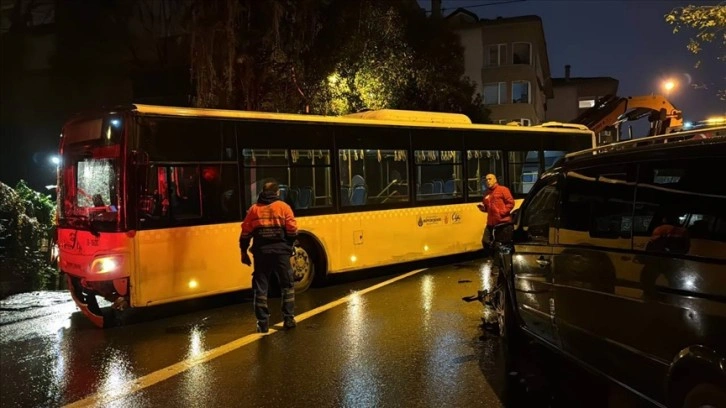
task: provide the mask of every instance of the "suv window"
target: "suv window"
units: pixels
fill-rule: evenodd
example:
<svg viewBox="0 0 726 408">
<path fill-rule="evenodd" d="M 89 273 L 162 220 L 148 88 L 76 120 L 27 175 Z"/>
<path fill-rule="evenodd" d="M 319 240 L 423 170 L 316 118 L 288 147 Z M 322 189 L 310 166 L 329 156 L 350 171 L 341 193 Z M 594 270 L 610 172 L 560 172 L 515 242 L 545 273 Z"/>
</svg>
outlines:
<svg viewBox="0 0 726 408">
<path fill-rule="evenodd" d="M 686 254 L 705 257 L 726 259 L 726 184 L 707 175 L 719 166 L 716 158 L 694 159 L 660 161 L 641 164 L 636 197 L 634 235 L 634 249 L 652 252 L 674 254 Z"/>
<path fill-rule="evenodd" d="M 633 165 L 607 165 L 569 171 L 566 175 L 566 182 L 564 188 L 559 242 L 563 244 L 584 245 L 629 249 L 631 244 L 633 204 L 635 173 Z"/>
<path fill-rule="evenodd" d="M 555 219 L 557 215 L 557 209 L 560 195 L 558 181 L 558 176 L 553 176 L 548 179 L 545 185 L 538 190 L 534 194 L 527 204 L 521 219 L 521 228 L 527 232 L 528 240 L 545 242 L 548 242 L 549 232 L 550 227 L 554 226 Z"/>
</svg>

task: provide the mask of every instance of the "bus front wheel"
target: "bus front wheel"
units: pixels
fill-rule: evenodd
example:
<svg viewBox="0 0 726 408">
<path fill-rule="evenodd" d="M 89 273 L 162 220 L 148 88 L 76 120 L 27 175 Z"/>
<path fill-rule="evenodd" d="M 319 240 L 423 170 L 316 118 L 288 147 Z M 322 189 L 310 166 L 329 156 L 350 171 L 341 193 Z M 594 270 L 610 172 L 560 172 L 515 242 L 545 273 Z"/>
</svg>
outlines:
<svg viewBox="0 0 726 408">
<path fill-rule="evenodd" d="M 297 293 L 303 292 L 309 288 L 314 280 L 315 276 L 315 257 L 316 255 L 314 247 L 311 243 L 306 240 L 300 240 L 294 247 L 295 252 L 291 259 L 291 263 L 294 281 L 294 288 Z"/>
</svg>

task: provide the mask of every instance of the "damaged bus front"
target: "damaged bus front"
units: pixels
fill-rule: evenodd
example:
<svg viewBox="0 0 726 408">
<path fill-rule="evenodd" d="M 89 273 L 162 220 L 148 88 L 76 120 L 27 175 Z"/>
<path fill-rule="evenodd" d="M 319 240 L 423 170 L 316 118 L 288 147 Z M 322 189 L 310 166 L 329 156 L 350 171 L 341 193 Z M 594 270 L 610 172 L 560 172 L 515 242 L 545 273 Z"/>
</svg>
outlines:
<svg viewBox="0 0 726 408">
<path fill-rule="evenodd" d="M 111 302 L 115 310 L 123 310 L 127 305 L 130 272 L 133 265 L 130 259 L 132 234 L 124 228 L 126 207 L 122 193 L 124 189 L 125 131 L 124 114 L 112 112 L 92 117 L 78 118 L 67 123 L 62 131 L 58 183 L 58 232 L 59 264 L 61 271 L 67 275 L 69 288 L 79 308 L 98 327 L 104 327 L 104 318 L 96 298 L 100 296 Z"/>
</svg>

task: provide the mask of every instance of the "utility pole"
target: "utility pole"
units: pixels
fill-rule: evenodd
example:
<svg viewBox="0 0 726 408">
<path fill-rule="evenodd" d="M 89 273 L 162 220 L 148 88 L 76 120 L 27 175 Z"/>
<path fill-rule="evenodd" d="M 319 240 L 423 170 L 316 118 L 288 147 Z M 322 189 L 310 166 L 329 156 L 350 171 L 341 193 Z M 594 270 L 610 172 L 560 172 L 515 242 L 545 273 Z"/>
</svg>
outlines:
<svg viewBox="0 0 726 408">
<path fill-rule="evenodd" d="M 440 18 L 442 17 L 441 12 L 442 7 L 441 6 L 441 0 L 431 0 L 431 17 L 434 18 Z"/>
</svg>

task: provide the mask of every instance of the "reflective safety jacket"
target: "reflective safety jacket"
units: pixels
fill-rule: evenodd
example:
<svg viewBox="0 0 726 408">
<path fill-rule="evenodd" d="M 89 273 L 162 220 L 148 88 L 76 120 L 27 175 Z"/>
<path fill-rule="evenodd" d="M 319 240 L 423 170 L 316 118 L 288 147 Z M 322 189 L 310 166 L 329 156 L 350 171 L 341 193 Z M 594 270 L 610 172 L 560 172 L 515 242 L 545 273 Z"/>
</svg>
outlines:
<svg viewBox="0 0 726 408">
<path fill-rule="evenodd" d="M 240 250 L 246 251 L 252 239 L 252 253 L 290 254 L 297 235 L 297 225 L 291 207 L 276 195 L 261 193 L 256 204 L 251 206 L 241 226 L 242 230 L 239 238 Z"/>
<path fill-rule="evenodd" d="M 483 198 L 482 202 L 487 213 L 487 226 L 494 226 L 503 223 L 512 221 L 511 212 L 514 206 L 514 200 L 510 191 L 507 187 L 495 184 L 492 188 L 488 189 L 487 193 Z"/>
</svg>

